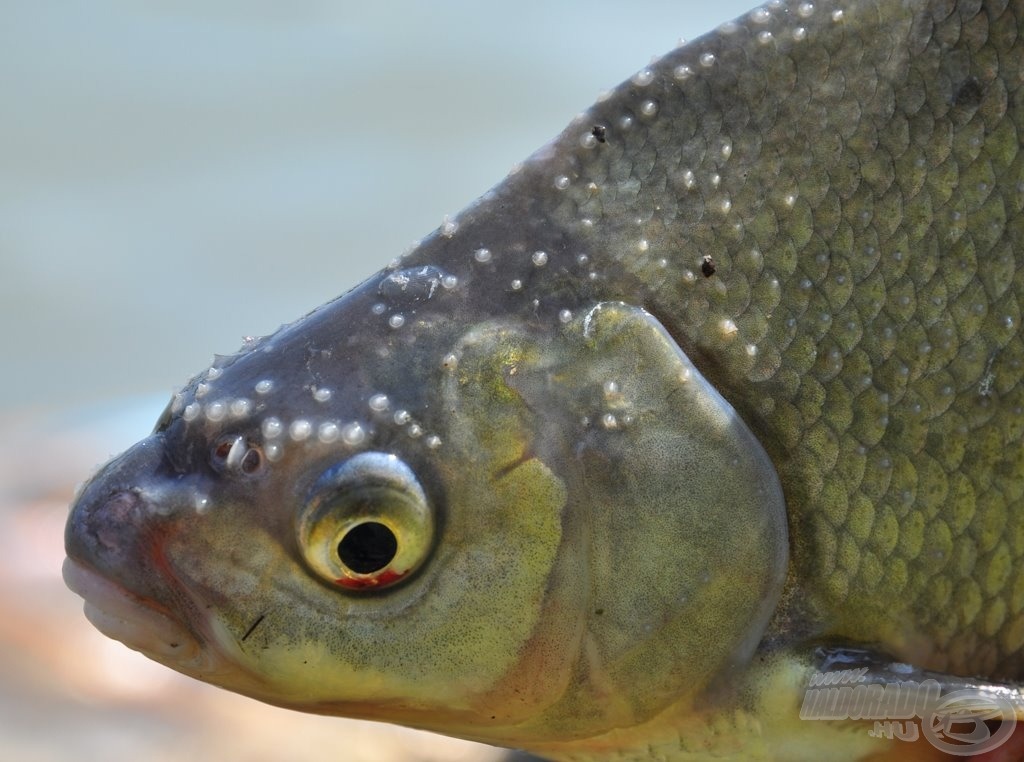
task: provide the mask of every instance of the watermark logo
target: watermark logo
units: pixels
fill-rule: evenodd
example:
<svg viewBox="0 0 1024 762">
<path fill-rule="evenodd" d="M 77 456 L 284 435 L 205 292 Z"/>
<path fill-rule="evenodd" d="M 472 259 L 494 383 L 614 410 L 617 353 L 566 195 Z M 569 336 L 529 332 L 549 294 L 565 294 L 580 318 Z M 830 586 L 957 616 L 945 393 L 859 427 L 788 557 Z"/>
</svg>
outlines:
<svg viewBox="0 0 1024 762">
<path fill-rule="evenodd" d="M 972 688 L 960 689 L 943 695 L 940 683 L 934 679 L 881 682 L 869 682 L 867 667 L 815 673 L 811 678 L 800 712 L 801 720 L 861 720 L 873 723 L 867 731 L 871 737 L 910 742 L 916 742 L 922 734 L 933 747 L 950 755 L 967 757 L 993 750 L 1005 743 L 1013 733 L 1016 715 L 1014 701 L 1008 693 Z"/>
</svg>

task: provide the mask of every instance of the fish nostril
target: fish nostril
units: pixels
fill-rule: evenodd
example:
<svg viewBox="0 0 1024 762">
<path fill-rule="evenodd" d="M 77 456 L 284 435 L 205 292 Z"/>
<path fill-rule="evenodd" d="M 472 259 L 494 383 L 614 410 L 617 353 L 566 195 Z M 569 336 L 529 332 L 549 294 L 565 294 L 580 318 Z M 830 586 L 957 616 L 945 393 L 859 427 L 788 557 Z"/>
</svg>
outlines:
<svg viewBox="0 0 1024 762">
<path fill-rule="evenodd" d="M 138 539 L 142 500 L 136 491 L 129 489 L 113 491 L 87 488 L 72 508 L 67 527 L 65 541 L 68 555 L 94 565 L 101 566 L 119 562 L 123 556 L 130 554 Z"/>
<path fill-rule="evenodd" d="M 125 529 L 134 528 L 140 502 L 137 494 L 131 491 L 120 491 L 99 504 L 87 509 L 85 519 L 87 532 L 106 550 L 116 550 L 124 545 Z"/>
</svg>

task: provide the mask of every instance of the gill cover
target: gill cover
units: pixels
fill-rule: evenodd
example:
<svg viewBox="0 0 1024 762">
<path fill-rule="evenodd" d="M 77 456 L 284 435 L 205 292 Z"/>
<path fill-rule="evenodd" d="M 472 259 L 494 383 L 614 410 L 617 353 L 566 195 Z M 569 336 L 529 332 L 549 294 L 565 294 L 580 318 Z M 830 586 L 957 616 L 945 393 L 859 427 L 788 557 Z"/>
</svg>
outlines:
<svg viewBox="0 0 1024 762">
<path fill-rule="evenodd" d="M 659 322 L 644 310 L 619 303 L 601 303 L 558 331 L 502 322 L 484 324 L 464 335 L 453 354 L 458 363 L 443 385 L 443 401 L 450 425 L 446 447 L 454 450 L 445 480 L 455 487 L 448 499 L 453 506 L 488 512 L 515 496 L 516 509 L 497 512 L 534 533 L 521 547 L 527 568 L 550 562 L 550 573 L 541 610 L 520 615 L 536 621 L 517 668 L 493 688 L 489 703 L 501 707 L 501 721 L 521 724 L 519 737 L 583 737 L 639 722 L 679 701 L 689 702 L 723 670 L 741 669 L 761 637 L 780 594 L 787 566 L 787 535 L 784 499 L 772 464 L 752 432 L 694 366 Z M 552 526 L 553 480 L 564 494 L 565 508 Z M 548 559 L 550 542 L 561 533 L 557 559 Z"/>
</svg>

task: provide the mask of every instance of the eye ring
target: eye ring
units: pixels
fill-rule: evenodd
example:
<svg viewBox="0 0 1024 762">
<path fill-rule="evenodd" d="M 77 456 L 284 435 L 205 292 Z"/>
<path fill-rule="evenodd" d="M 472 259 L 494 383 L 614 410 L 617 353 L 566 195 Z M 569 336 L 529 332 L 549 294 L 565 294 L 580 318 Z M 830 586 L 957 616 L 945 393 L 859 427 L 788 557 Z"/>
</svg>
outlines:
<svg viewBox="0 0 1024 762">
<path fill-rule="evenodd" d="M 429 554 L 433 542 L 434 516 L 425 494 L 410 468 L 395 455 L 378 452 L 366 452 L 353 457 L 323 474 L 314 486 L 297 522 L 298 543 L 304 560 L 310 569 L 327 582 L 350 591 L 380 590 L 404 580 L 419 568 Z"/>
</svg>

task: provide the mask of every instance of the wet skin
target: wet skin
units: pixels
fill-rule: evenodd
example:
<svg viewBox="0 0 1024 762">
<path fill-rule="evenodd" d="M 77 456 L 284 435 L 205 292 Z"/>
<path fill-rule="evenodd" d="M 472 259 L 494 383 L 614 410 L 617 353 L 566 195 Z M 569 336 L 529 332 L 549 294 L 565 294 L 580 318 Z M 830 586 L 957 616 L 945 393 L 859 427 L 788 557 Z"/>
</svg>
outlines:
<svg viewBox="0 0 1024 762">
<path fill-rule="evenodd" d="M 800 722 L 799 709 L 810 675 L 830 664 L 854 665 L 877 683 L 930 674 L 947 690 L 971 686 L 1015 696 L 1024 665 L 1024 345 L 1021 340 L 1024 71 L 1021 2 L 771 3 L 642 69 L 477 202 L 360 287 L 199 373 L 172 401 L 153 435 L 107 465 L 83 490 L 69 518 L 67 577 L 101 630 L 185 673 L 284 706 L 396 722 L 568 759 L 863 759 L 895 748 L 855 723 Z"/>
</svg>

